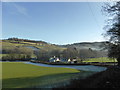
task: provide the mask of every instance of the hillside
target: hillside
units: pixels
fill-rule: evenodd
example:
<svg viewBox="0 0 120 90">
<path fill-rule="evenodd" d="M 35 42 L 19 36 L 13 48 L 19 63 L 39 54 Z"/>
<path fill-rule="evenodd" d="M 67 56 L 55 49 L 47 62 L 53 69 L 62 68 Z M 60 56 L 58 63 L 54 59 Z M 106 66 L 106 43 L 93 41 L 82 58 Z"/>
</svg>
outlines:
<svg viewBox="0 0 120 90">
<path fill-rule="evenodd" d="M 104 42 L 92 42 L 94 43 L 88 42 L 78 43 L 63 45 L 57 45 L 45 42 L 46 41 L 39 41 L 24 39 L 13 38 L 10 38 L 2 40 L 1 41 L 0 43 L 2 43 L 2 50 L 0 50 L 4 54 L 3 56 L 11 53 L 15 53 L 19 54 L 20 53 L 22 54 L 24 50 L 25 55 L 26 54 L 31 53 L 32 55 L 32 57 L 36 57 L 34 56 L 38 55 L 38 50 L 39 52 L 44 53 L 48 56 L 45 57 L 47 57 L 51 54 L 49 53 L 53 54 L 52 53 L 55 55 L 61 54 L 65 53 L 63 51 L 70 47 L 74 47 L 70 49 L 72 49 L 76 48 L 76 50 L 80 52 L 79 55 L 81 58 L 88 57 L 86 58 L 91 57 L 97 57 L 95 58 L 102 57 L 107 57 L 107 49 L 105 49 L 108 45 Z M 26 49 L 31 49 L 32 51 L 28 50 Z M 37 51 L 37 52 L 35 52 L 33 51 Z M 17 52 L 15 51 L 18 50 Z M 21 57 L 23 57 L 22 55 Z M 33 54 L 32 53 L 33 52 Z"/>
<path fill-rule="evenodd" d="M 5 48 L 9 47 L 7 48 L 12 47 L 25 47 L 30 48 L 34 50 L 43 50 L 47 51 L 50 50 L 48 51 L 53 50 L 64 50 L 65 48 L 64 47 L 60 47 L 56 45 L 55 45 L 42 41 L 29 40 L 25 39 L 11 38 L 7 39 L 5 39 L 0 42 L 1 44 L 2 42 L 2 48 L 7 47 Z"/>
<path fill-rule="evenodd" d="M 108 44 L 105 42 L 85 42 L 77 43 L 62 45 L 57 45 L 45 42 L 46 41 L 38 41 L 25 39 L 11 38 L 7 38 L 9 39 L 5 39 L 0 42 L 2 42 L 2 46 L 4 47 L 8 46 L 6 47 L 11 46 L 25 46 L 29 48 L 34 47 L 38 49 L 49 50 L 55 50 L 53 49 L 57 50 L 61 50 L 65 49 L 69 47 L 75 47 L 77 49 L 87 49 L 91 48 L 92 50 L 103 51 L 107 51 Z"/>
<path fill-rule="evenodd" d="M 61 47 L 74 47 L 78 49 L 87 49 L 91 48 L 92 50 L 103 51 L 107 51 L 107 49 L 106 49 L 108 46 L 109 45 L 105 42 L 83 42 L 81 43 L 77 43 L 64 45 L 61 45 Z"/>
</svg>

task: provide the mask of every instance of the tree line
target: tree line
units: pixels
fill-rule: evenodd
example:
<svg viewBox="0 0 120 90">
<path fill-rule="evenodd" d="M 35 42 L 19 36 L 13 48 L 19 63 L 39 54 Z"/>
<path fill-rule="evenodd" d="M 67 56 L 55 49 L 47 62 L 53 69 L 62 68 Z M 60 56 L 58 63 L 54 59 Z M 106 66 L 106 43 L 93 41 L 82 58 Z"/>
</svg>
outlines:
<svg viewBox="0 0 120 90">
<path fill-rule="evenodd" d="M 103 51 L 98 51 L 90 49 L 92 48 L 86 49 L 79 49 L 81 50 L 74 48 L 76 47 L 69 47 L 63 50 L 50 50 L 50 51 L 43 49 L 38 50 L 40 51 L 33 51 L 32 49 L 25 47 L 19 46 L 7 45 L 3 45 L 2 50 L 2 54 L 7 54 L 4 56 L 2 56 L 2 60 L 31 60 L 32 58 L 33 53 L 35 55 L 36 55 L 37 58 L 35 59 L 42 61 L 49 61 L 50 58 L 55 56 L 61 59 L 67 59 L 65 60 L 72 59 L 77 59 L 75 58 L 79 59 L 80 62 L 87 59 L 88 58 L 92 58 L 103 57 L 107 56 L 107 53 Z"/>
<path fill-rule="evenodd" d="M 89 58 L 92 58 L 105 57 L 107 56 L 107 53 L 103 51 L 98 51 L 90 49 L 92 48 L 86 49 L 81 49 L 79 50 L 73 47 L 70 47 L 62 51 L 58 50 L 47 51 L 45 50 L 36 51 L 36 55 L 38 60 L 43 61 L 49 61 L 50 58 L 55 56 L 61 59 L 66 59 L 64 60 L 73 59 L 78 59 L 79 61 L 80 62 L 81 62 Z"/>
<path fill-rule="evenodd" d="M 9 38 L 6 40 L 13 41 L 23 42 L 27 42 L 38 43 L 42 43 L 47 44 L 47 42 L 42 41 L 38 41 L 26 39 L 22 39 L 14 37 L 13 38 Z M 4 41 L 4 40 L 3 39 L 3 41 Z"/>
<path fill-rule="evenodd" d="M 17 46 L 5 47 L 3 46 L 2 50 L 2 54 L 7 54 L 4 56 L 2 56 L 2 60 L 4 61 L 9 60 L 13 61 L 16 60 L 30 60 L 32 55 L 33 55 L 33 50 L 30 49 L 25 47 L 15 47 Z"/>
</svg>

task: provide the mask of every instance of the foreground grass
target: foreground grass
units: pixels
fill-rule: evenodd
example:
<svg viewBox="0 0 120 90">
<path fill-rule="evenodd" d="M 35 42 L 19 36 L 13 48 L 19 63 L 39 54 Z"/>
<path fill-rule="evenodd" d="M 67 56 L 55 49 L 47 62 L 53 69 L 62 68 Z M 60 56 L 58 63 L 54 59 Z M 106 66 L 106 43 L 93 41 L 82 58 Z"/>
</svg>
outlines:
<svg viewBox="0 0 120 90">
<path fill-rule="evenodd" d="M 81 79 L 76 80 L 72 80 L 70 84 L 68 86 L 62 87 L 62 88 L 66 90 L 68 88 L 78 88 L 76 89 L 81 88 L 106 88 L 104 89 L 108 88 L 112 89 L 111 88 L 119 90 L 120 86 L 120 68 L 117 66 L 111 66 L 107 68 L 107 70 L 100 72 L 86 78 L 81 80 Z"/>
<path fill-rule="evenodd" d="M 94 58 L 88 59 L 82 62 L 117 62 L 117 60 L 115 59 L 110 58 L 106 57 L 103 57 L 99 58 Z"/>
<path fill-rule="evenodd" d="M 31 88 L 36 87 L 44 87 L 44 86 L 57 84 L 70 80 L 71 78 L 75 78 L 78 74 L 77 73 L 81 72 L 75 69 L 64 68 L 50 67 L 44 67 L 38 66 L 27 64 L 26 64 L 19 62 L 2 62 L 2 72 L 3 88 L 18 88 L 33 87 Z"/>
</svg>

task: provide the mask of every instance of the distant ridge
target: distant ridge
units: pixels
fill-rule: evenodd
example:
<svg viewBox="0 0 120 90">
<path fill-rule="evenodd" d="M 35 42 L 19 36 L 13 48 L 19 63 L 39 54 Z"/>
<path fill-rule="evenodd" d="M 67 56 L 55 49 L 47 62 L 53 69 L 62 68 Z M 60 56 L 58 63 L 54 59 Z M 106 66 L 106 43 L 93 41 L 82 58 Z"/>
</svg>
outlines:
<svg viewBox="0 0 120 90">
<path fill-rule="evenodd" d="M 1 40 L 3 41 L 9 41 L 13 42 L 11 41 L 20 42 L 26 42 L 37 43 L 41 43 L 47 45 L 47 47 L 51 47 L 52 46 L 50 45 L 55 46 L 62 48 L 75 47 L 77 49 L 87 49 L 91 48 L 92 50 L 103 51 L 107 51 L 108 43 L 105 42 L 107 41 L 97 42 L 84 42 L 69 44 L 63 45 L 59 45 L 50 43 L 43 41 L 40 40 L 40 41 L 27 39 L 13 38 L 15 37 L 11 38 Z"/>
<path fill-rule="evenodd" d="M 86 42 L 76 43 L 64 45 L 61 45 L 61 47 L 74 47 L 78 49 L 89 49 L 90 48 L 94 50 L 104 50 L 102 51 L 107 50 L 108 44 L 108 42 L 107 44 L 105 40 L 104 42 Z"/>
</svg>

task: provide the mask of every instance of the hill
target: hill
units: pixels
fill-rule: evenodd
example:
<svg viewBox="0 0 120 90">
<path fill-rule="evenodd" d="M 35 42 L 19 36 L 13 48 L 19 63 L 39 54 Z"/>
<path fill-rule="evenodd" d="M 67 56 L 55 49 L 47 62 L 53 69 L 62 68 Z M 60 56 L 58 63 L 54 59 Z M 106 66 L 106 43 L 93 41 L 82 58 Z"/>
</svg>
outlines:
<svg viewBox="0 0 120 90">
<path fill-rule="evenodd" d="M 107 57 L 107 49 L 106 49 L 108 46 L 106 42 L 88 42 L 78 43 L 63 45 L 57 45 L 53 44 L 43 41 L 39 41 L 24 39 L 13 38 L 9 38 L 7 39 L 1 40 L 2 46 L 2 50 L 0 50 L 1 51 L 2 51 L 3 56 L 8 54 L 17 54 L 16 57 L 18 56 L 18 58 L 20 53 L 21 53 L 21 57 L 24 57 L 23 54 L 27 55 L 31 53 L 32 57 L 40 56 L 41 53 L 42 57 L 43 60 L 43 56 L 46 57 L 50 56 L 48 55 L 53 55 L 54 53 L 54 56 L 58 55 L 58 56 L 62 55 L 64 56 L 66 51 L 65 51 L 67 48 L 71 50 L 71 49 L 73 50 L 77 50 L 76 52 L 78 53 L 79 51 L 79 56 L 77 53 L 76 55 L 82 59 L 94 57 L 94 58 L 97 57 L 95 58 L 102 57 Z M 65 54 L 67 54 L 67 55 L 71 52 L 69 52 Z M 32 50 L 27 50 L 30 49 Z M 14 55 L 10 55 L 12 56 Z M 44 56 L 45 55 L 47 56 Z M 48 61 L 48 58 L 47 59 Z"/>
<path fill-rule="evenodd" d="M 91 47 L 92 50 L 103 51 L 107 51 L 108 43 L 104 42 L 83 42 L 81 43 L 77 43 L 64 45 L 61 45 L 61 47 L 67 47 L 65 48 L 70 47 L 74 47 L 78 49 L 90 49 Z"/>
<path fill-rule="evenodd" d="M 25 39 L 11 38 L 7 38 L 9 39 L 5 39 L 1 41 L 2 43 L 3 48 L 5 46 L 25 46 L 29 48 L 32 48 L 33 50 L 33 47 L 38 49 L 49 50 L 55 50 L 53 49 L 57 50 L 61 50 L 65 49 L 69 47 L 74 47 L 79 50 L 80 49 L 90 49 L 100 51 L 107 51 L 108 43 L 104 42 L 85 42 L 77 43 L 62 45 L 57 45 L 45 42 L 46 41 L 38 41 Z"/>
<path fill-rule="evenodd" d="M 56 45 L 48 43 L 44 41 L 38 41 L 25 39 L 11 38 L 7 38 L 9 39 L 5 39 L 0 42 L 1 44 L 2 42 L 2 48 L 6 47 L 4 48 L 9 47 L 25 47 L 30 48 L 34 50 L 46 50 L 44 51 L 53 50 L 64 50 L 65 48 L 64 47 L 60 47 Z"/>
</svg>

